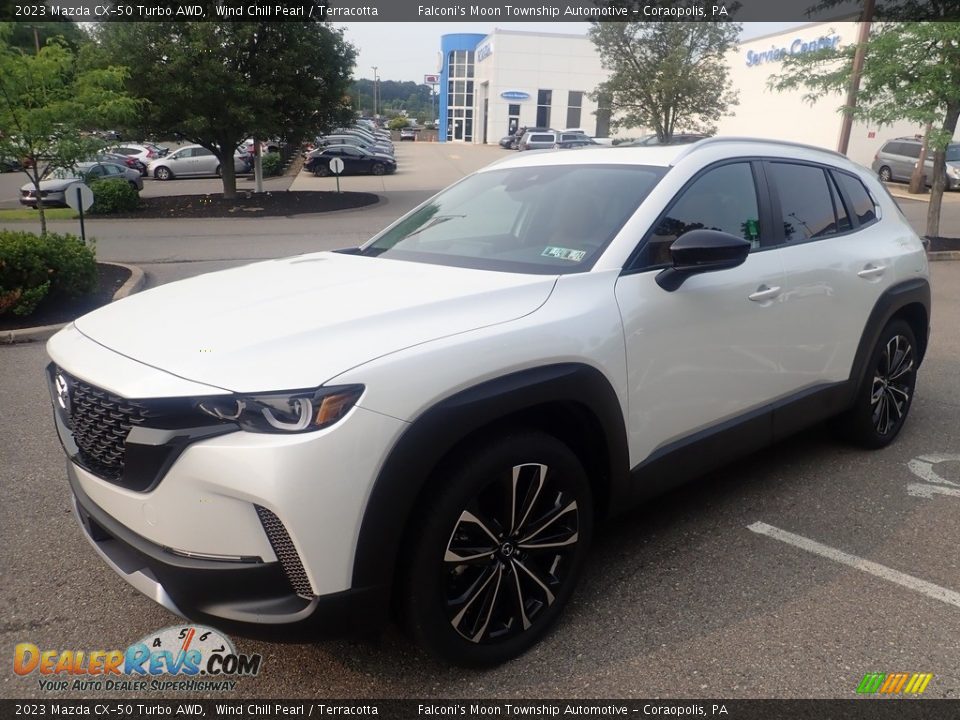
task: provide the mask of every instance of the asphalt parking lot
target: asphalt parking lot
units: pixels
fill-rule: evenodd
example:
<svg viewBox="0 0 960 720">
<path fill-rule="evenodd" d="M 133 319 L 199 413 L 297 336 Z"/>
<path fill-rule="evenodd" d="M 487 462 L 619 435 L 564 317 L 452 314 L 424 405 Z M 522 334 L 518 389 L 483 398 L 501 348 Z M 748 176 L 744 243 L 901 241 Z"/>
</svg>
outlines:
<svg viewBox="0 0 960 720">
<path fill-rule="evenodd" d="M 866 672 L 928 672 L 934 675 L 925 697 L 960 698 L 957 639 L 960 635 L 960 335 L 960 262 L 933 262 L 933 331 L 909 421 L 897 442 L 878 453 L 853 449 L 836 440 L 826 428 L 816 428 L 718 472 L 605 525 L 596 539 L 586 574 L 562 621 L 546 641 L 522 658 L 481 673 L 438 665 L 415 650 L 395 627 L 377 641 L 282 644 L 235 638 L 240 651 L 264 655 L 260 676 L 241 680 L 232 696 L 346 698 L 850 697 Z M 62 452 L 55 434 L 42 373 L 46 360 L 42 344 L 0 346 L 0 602 L 0 647 L 10 660 L 15 643 L 31 642 L 46 649 L 121 649 L 178 619 L 116 578 L 87 545 L 71 513 Z M 395 191 L 365 216 L 352 212 L 317 218 L 130 224 L 99 220 L 100 257 L 144 263 L 154 284 L 227 265 L 328 246 L 338 247 L 383 224 L 430 190 Z M 121 696 L 125 693 L 42 693 L 35 677 L 23 678 L 0 672 L 0 698 Z M 904 210 L 916 225 L 926 206 L 909 200 Z M 455 172 L 455 159 L 419 161 Z"/>
</svg>

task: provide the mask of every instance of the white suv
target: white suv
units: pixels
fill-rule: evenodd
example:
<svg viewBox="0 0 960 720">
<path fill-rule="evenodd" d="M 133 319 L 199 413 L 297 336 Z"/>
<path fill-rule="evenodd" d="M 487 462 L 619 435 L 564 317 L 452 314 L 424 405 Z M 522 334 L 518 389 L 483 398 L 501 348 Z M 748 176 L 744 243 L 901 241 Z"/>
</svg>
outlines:
<svg viewBox="0 0 960 720">
<path fill-rule="evenodd" d="M 874 449 L 892 441 L 904 423 L 927 342 L 930 296 L 925 249 L 872 173 L 832 152 L 776 142 L 714 138 L 691 145 L 521 154 L 471 175 L 404 216 L 361 248 L 266 262 L 162 286 L 86 315 L 49 340 L 49 382 L 79 519 L 93 546 L 122 577 L 171 611 L 236 632 L 262 627 L 295 635 L 376 629 L 396 610 L 418 642 L 448 660 L 475 666 L 499 662 L 527 650 L 556 621 L 583 566 L 595 522 L 665 489 L 821 420 L 840 415 L 851 438 Z"/>
</svg>

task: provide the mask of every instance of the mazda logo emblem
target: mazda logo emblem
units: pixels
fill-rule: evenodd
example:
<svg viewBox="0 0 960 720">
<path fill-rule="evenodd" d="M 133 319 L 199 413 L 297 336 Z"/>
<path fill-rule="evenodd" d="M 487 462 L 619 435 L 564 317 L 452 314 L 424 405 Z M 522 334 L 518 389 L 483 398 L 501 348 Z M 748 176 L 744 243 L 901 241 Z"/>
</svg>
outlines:
<svg viewBox="0 0 960 720">
<path fill-rule="evenodd" d="M 68 382 L 62 373 L 57 373 L 55 380 L 55 386 L 58 404 L 69 416 L 70 410 L 70 399 Z"/>
</svg>

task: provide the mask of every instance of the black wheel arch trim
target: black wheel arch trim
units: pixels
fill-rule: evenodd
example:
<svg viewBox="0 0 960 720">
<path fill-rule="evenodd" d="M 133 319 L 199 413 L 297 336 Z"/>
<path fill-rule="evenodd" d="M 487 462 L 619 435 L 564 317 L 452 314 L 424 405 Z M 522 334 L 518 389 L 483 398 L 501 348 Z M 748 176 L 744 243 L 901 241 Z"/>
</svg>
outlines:
<svg viewBox="0 0 960 720">
<path fill-rule="evenodd" d="M 627 487 L 629 457 L 624 417 L 618 396 L 605 375 L 596 368 L 580 363 L 560 363 L 518 371 L 477 384 L 442 400 L 419 416 L 403 434 L 391 450 L 376 479 L 364 512 L 356 547 L 352 580 L 352 587 L 380 586 L 383 598 L 381 622 L 389 616 L 392 586 L 404 535 L 415 504 L 437 466 L 464 439 L 487 428 L 495 428 L 498 421 L 513 418 L 521 422 L 525 413 L 563 404 L 578 408 L 596 423 L 604 446 L 606 477 L 597 479 L 610 494 L 599 503 L 602 512 L 608 507 L 615 507 L 620 493 Z"/>
<path fill-rule="evenodd" d="M 923 332 L 917 334 L 917 367 L 922 363 L 928 343 L 931 301 L 931 292 L 928 280 L 923 276 L 894 284 L 882 293 L 875 304 L 868 318 L 856 352 L 851 370 L 849 386 L 850 391 L 849 404 L 853 404 L 856 393 L 861 386 L 864 376 L 868 369 L 867 364 L 883 330 L 893 318 L 906 309 L 918 305 L 924 308 L 926 327 L 922 328 Z"/>
</svg>

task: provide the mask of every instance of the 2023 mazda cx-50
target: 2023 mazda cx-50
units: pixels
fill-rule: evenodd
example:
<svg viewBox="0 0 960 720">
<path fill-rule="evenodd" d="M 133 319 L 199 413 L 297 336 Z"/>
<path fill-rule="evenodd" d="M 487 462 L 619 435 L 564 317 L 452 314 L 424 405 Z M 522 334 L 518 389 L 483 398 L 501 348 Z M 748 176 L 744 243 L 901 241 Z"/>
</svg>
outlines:
<svg viewBox="0 0 960 720">
<path fill-rule="evenodd" d="M 927 341 L 930 297 L 925 249 L 873 174 L 833 152 L 769 141 L 714 138 L 686 146 L 525 153 L 472 174 L 393 223 L 360 248 L 264 262 L 165 285 L 87 314 L 49 340 L 49 385 L 78 515 L 91 544 L 123 578 L 175 613 L 234 631 L 266 626 L 271 633 L 370 631 L 397 611 L 414 638 L 440 657 L 473 666 L 500 662 L 526 650 L 548 630 L 571 595 L 598 519 L 820 420 L 841 414 L 852 439 L 874 449 L 893 441 L 906 419 Z"/>
</svg>

